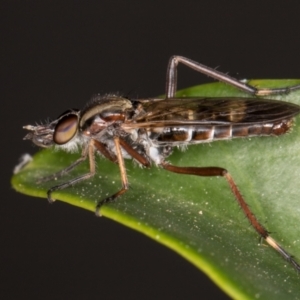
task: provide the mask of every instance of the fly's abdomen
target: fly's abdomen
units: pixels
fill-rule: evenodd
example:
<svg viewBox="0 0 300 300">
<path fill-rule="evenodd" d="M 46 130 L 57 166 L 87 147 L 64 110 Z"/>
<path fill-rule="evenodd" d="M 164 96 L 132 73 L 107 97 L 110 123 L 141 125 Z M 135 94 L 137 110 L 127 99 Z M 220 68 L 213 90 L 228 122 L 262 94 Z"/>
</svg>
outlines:
<svg viewBox="0 0 300 300">
<path fill-rule="evenodd" d="M 257 124 L 241 125 L 235 124 L 237 125 L 232 125 L 232 132 L 231 134 L 232 138 L 237 137 L 257 136 L 280 135 L 281 135 L 287 132 L 291 127 L 293 122 L 292 118 L 287 120 L 283 120 L 272 122 L 261 123 Z"/>
<path fill-rule="evenodd" d="M 171 127 L 166 127 L 158 134 L 156 130 L 156 139 L 160 142 L 175 143 L 177 144 L 190 142 L 195 143 L 208 142 L 216 140 L 224 140 L 234 138 L 245 137 L 279 135 L 286 133 L 292 127 L 292 118 L 288 119 L 271 122 L 253 123 L 233 123 L 213 125 L 199 125 L 193 126 Z"/>
</svg>

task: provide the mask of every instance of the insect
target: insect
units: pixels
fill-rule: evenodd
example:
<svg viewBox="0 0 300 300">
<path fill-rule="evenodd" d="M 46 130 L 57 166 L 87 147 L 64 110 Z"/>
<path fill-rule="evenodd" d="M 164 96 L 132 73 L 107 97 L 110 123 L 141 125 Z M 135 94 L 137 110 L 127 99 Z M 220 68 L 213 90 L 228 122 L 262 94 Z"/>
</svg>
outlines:
<svg viewBox="0 0 300 300">
<path fill-rule="evenodd" d="M 300 266 L 290 254 L 275 240 L 258 220 L 250 209 L 230 174 L 226 169 L 219 167 L 184 167 L 171 165 L 166 160 L 175 146 L 185 146 L 189 145 L 241 137 L 280 135 L 286 133 L 291 128 L 294 118 L 300 111 L 300 106 L 290 103 L 267 99 L 263 99 L 256 97 L 287 93 L 300 89 L 300 85 L 285 88 L 267 89 L 259 89 L 213 69 L 181 56 L 172 56 L 167 69 L 166 92 L 166 99 L 142 99 L 132 100 L 112 94 L 94 96 L 83 110 L 69 110 L 55 120 L 43 125 L 28 125 L 23 127 L 30 132 L 23 139 L 30 140 L 40 147 L 49 147 L 54 146 L 67 151 L 75 151 L 78 147 L 82 149 L 81 157 L 59 172 L 43 178 L 39 182 L 47 181 L 61 177 L 87 159 L 89 160 L 89 172 L 60 184 L 54 186 L 47 191 L 48 202 L 53 202 L 52 195 L 54 191 L 64 189 L 95 176 L 96 171 L 95 164 L 95 153 L 98 153 L 119 166 L 122 186 L 116 193 L 98 202 L 95 210 L 98 215 L 102 205 L 114 201 L 128 190 L 129 185 L 125 167 L 124 159 L 132 159 L 142 166 L 147 167 L 153 164 L 168 171 L 187 175 L 206 176 L 223 176 L 227 181 L 236 200 L 252 226 L 262 238 L 284 258 L 292 264 L 296 270 L 300 272 Z M 176 98 L 177 82 L 177 66 L 179 62 L 199 72 L 249 93 L 249 98 Z"/>
</svg>

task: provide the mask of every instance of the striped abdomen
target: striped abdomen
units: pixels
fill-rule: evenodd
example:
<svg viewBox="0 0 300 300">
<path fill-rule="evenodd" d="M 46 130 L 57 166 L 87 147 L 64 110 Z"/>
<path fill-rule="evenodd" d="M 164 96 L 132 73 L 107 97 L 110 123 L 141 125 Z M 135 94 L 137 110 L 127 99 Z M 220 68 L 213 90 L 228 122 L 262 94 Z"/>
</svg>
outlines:
<svg viewBox="0 0 300 300">
<path fill-rule="evenodd" d="M 286 102 L 267 99 L 233 98 L 216 98 L 208 99 L 202 98 L 198 99 L 191 98 L 187 99 L 175 99 L 152 103 L 152 106 L 146 107 L 145 114 L 138 121 L 136 125 L 140 128 L 146 128 L 149 138 L 162 143 L 172 143 L 176 144 L 185 143 L 199 143 L 242 137 L 278 135 L 284 134 L 291 128 L 293 121 L 293 117 L 300 113 L 300 107 L 295 104 Z"/>
<path fill-rule="evenodd" d="M 293 118 L 273 122 L 242 124 L 237 124 L 232 123 L 230 124 L 206 125 L 171 127 L 166 127 L 159 133 L 155 129 L 155 133 L 149 135 L 160 142 L 179 143 L 194 142 L 198 143 L 224 139 L 228 139 L 242 137 L 260 136 L 279 135 L 286 133 L 291 127 L 293 122 Z"/>
</svg>

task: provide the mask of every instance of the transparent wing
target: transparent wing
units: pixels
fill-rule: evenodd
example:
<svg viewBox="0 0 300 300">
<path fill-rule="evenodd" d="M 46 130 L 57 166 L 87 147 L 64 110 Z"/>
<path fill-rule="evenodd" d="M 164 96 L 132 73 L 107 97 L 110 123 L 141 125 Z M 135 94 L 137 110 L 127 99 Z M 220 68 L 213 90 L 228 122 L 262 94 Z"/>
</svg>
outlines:
<svg viewBox="0 0 300 300">
<path fill-rule="evenodd" d="M 154 127 L 187 125 L 224 124 L 236 123 L 243 124 L 248 124 L 255 123 L 257 124 L 290 118 L 294 116 L 300 112 L 300 106 L 292 103 L 267 99 L 249 98 L 184 98 L 180 99 L 176 98 L 175 99 L 161 100 L 157 99 L 152 101 L 141 101 L 141 112 L 126 126 L 137 127 Z"/>
</svg>

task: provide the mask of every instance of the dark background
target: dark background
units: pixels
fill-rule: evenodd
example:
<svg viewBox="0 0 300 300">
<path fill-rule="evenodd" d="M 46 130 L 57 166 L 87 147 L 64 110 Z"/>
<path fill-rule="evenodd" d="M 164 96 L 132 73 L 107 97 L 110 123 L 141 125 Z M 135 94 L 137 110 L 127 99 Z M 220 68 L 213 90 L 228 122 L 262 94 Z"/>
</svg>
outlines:
<svg viewBox="0 0 300 300">
<path fill-rule="evenodd" d="M 22 153 L 38 151 L 28 142 L 21 141 L 25 133 L 21 126 L 55 117 L 70 107 L 81 108 L 92 94 L 118 91 L 143 97 L 156 96 L 164 92 L 166 66 L 170 55 L 180 54 L 241 78 L 300 78 L 299 1 L 223 1 L 124 1 L 102 0 L 93 1 L 1 1 L 0 7 L 1 37 L 1 157 L 0 258 L 0 299 L 12 299 L 29 297 L 33 299 L 90 299 L 96 297 L 103 299 L 200 299 L 224 299 L 228 298 L 206 276 L 176 254 L 142 235 L 104 218 L 96 218 L 92 213 L 60 203 L 51 206 L 44 200 L 30 197 L 16 193 L 10 186 L 11 171 Z M 179 88 L 209 81 L 209 79 L 184 68 L 180 68 Z"/>
</svg>

